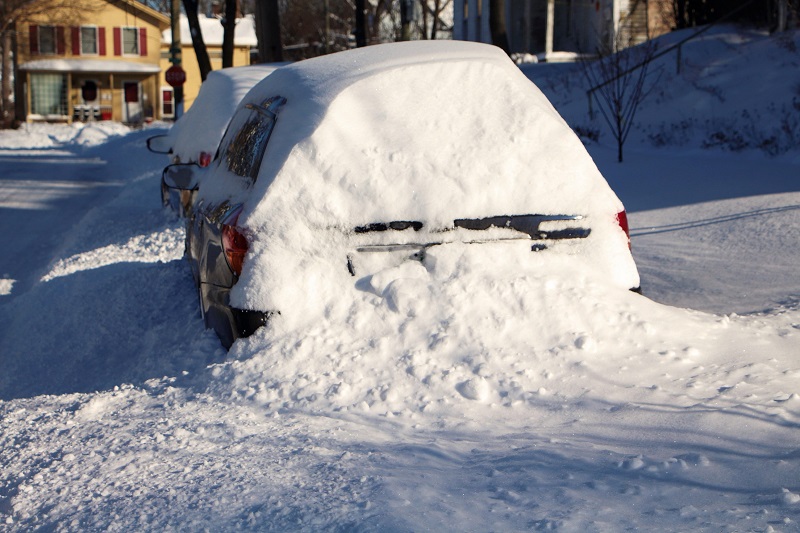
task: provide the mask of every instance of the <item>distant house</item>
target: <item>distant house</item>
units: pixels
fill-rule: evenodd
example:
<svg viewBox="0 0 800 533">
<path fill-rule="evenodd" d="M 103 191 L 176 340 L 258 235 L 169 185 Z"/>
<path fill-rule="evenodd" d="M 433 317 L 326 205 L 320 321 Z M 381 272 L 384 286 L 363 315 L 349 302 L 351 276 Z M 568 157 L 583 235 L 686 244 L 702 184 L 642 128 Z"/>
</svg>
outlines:
<svg viewBox="0 0 800 533">
<path fill-rule="evenodd" d="M 169 18 L 135 0 L 79 0 L 73 13 L 61 16 L 39 16 L 17 27 L 18 37 L 17 55 L 18 73 L 15 79 L 19 118 L 29 121 L 80 121 L 105 119 L 131 123 L 160 118 L 159 87 L 161 44 L 161 33 L 169 24 Z"/>
<path fill-rule="evenodd" d="M 558 0 L 505 0 L 506 12 L 506 24 L 511 52 L 537 55 L 542 60 L 557 60 L 563 52 L 594 54 L 604 50 L 614 49 L 615 39 L 619 48 L 638 44 L 669 29 L 664 22 L 665 7 L 669 0 Z M 453 39 L 483 42 L 491 42 L 489 19 L 489 0 L 455 0 Z"/>
<path fill-rule="evenodd" d="M 182 14 L 180 20 L 182 67 L 186 73 L 186 81 L 184 85 L 184 109 L 188 110 L 198 93 L 202 82 L 197 59 L 193 46 L 187 17 Z M 255 29 L 255 24 L 252 15 L 236 19 L 234 38 L 233 66 L 249 66 L 251 49 L 256 48 L 258 44 Z M 199 20 L 202 35 L 208 52 L 211 65 L 214 70 L 222 68 L 223 27 L 219 18 L 201 16 Z M 169 52 L 172 42 L 172 29 L 167 29 L 162 33 L 161 56 L 161 97 L 162 117 L 167 118 L 174 116 L 174 106 L 170 105 L 173 100 L 173 89 L 166 82 L 163 74 L 171 65 Z"/>
</svg>

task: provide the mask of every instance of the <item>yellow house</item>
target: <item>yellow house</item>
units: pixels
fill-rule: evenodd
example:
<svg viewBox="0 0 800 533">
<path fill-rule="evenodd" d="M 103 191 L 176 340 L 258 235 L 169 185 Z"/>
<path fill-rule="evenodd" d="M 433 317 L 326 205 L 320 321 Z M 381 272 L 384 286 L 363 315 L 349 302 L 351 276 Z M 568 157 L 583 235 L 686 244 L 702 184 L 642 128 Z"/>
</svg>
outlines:
<svg viewBox="0 0 800 533">
<path fill-rule="evenodd" d="M 181 66 L 186 73 L 186 81 L 183 86 L 184 90 L 184 109 L 188 110 L 199 92 L 202 81 L 197 59 L 192 42 L 187 17 L 182 14 L 180 20 L 180 28 L 182 61 Z M 237 18 L 234 39 L 233 66 L 243 66 L 250 65 L 250 50 L 258 46 L 253 16 L 247 16 L 242 18 Z M 201 15 L 199 19 L 201 32 L 207 49 L 212 69 L 217 70 L 222 68 L 222 53 L 223 29 L 220 19 Z M 170 61 L 170 49 L 172 41 L 172 30 L 168 29 L 162 33 L 161 56 L 161 105 L 162 117 L 167 118 L 174 116 L 173 90 L 165 81 L 164 74 L 172 65 Z"/>
<path fill-rule="evenodd" d="M 24 101 L 23 118 L 28 121 L 53 120 L 67 121 L 112 120 L 133 124 L 161 118 L 159 86 L 161 82 L 161 33 L 171 24 L 168 17 L 134 0 L 81 0 L 71 9 L 38 16 L 17 26 L 18 32 L 16 94 Z"/>
</svg>

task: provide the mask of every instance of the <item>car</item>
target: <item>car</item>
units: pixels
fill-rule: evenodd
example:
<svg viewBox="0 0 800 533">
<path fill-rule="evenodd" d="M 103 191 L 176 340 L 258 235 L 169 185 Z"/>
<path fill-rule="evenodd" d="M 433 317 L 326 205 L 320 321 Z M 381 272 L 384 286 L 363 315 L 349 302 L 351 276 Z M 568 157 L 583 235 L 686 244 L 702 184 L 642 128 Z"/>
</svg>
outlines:
<svg viewBox="0 0 800 533">
<path fill-rule="evenodd" d="M 538 88 L 528 80 L 500 49 L 486 44 L 439 41 L 383 44 L 336 53 L 284 66 L 254 86 L 238 105 L 209 167 L 178 165 L 167 168 L 163 176 L 165 202 L 185 191 L 195 195 L 187 217 L 186 255 L 197 286 L 203 319 L 227 347 L 273 320 L 301 321 L 333 304 L 347 291 L 375 286 L 381 272 L 416 263 L 429 268 L 440 250 L 467 247 L 478 253 L 500 254 L 495 244 L 524 251 L 524 261 L 580 263 L 611 284 L 626 289 L 639 289 L 639 276 L 631 254 L 626 213 L 580 141 Z"/>
<path fill-rule="evenodd" d="M 173 125 L 167 134 L 153 136 L 147 139 L 147 147 L 152 152 L 169 155 L 172 163 L 196 163 L 207 166 L 209 155 L 213 155 L 226 128 L 229 120 L 239 102 L 255 84 L 285 63 L 270 63 L 227 68 L 210 72 L 191 106 Z"/>
</svg>

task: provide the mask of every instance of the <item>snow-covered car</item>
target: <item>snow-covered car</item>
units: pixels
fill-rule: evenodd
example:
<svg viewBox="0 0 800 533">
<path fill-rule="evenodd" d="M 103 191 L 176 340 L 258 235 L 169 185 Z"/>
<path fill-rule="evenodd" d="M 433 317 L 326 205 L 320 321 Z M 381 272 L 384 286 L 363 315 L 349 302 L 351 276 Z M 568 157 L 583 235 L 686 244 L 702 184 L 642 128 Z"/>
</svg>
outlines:
<svg viewBox="0 0 800 533">
<path fill-rule="evenodd" d="M 513 247 L 527 261 L 580 263 L 614 286 L 637 290 L 640 281 L 630 250 L 625 211 L 581 143 L 546 98 L 499 49 L 484 44 L 442 41 L 386 44 L 332 54 L 283 67 L 256 85 L 240 103 L 221 142 L 217 156 L 208 168 L 173 166 L 164 173 L 165 201 L 179 191 L 196 191 L 196 200 L 187 223 L 186 253 L 199 290 L 202 313 L 207 326 L 215 329 L 225 347 L 250 334 L 278 314 L 283 321 L 309 313 L 309 305 L 341 298 L 344 290 L 363 288 L 383 271 L 412 263 L 433 269 L 429 256 L 447 247 L 465 247 L 491 257 Z"/>
<path fill-rule="evenodd" d="M 188 110 L 173 126 L 170 133 L 174 141 L 172 145 L 172 160 L 177 163 L 197 163 L 202 166 L 207 166 L 216 150 L 232 115 L 243 98 L 252 87 L 278 68 L 279 64 L 260 64 L 250 66 L 234 67 L 210 72 L 202 85 L 197 97 Z"/>
</svg>

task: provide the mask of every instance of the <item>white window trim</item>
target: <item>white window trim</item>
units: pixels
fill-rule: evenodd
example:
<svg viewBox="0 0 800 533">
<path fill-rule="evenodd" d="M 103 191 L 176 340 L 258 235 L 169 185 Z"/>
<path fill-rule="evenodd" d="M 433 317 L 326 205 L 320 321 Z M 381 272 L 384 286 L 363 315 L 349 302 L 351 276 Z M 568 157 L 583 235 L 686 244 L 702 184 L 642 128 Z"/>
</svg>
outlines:
<svg viewBox="0 0 800 533">
<path fill-rule="evenodd" d="M 81 25 L 79 28 L 80 55 L 93 56 L 98 56 L 100 48 L 99 37 L 99 27 L 95 25 Z M 82 31 L 84 28 L 95 29 L 95 52 L 91 53 L 83 50 L 83 36 Z"/>
<path fill-rule="evenodd" d="M 160 86 L 159 98 L 160 112 L 162 118 L 174 118 L 176 110 L 175 95 L 175 91 L 173 87 L 169 86 Z M 164 109 L 164 99 L 163 97 L 164 91 L 170 91 L 172 94 L 172 110 L 173 110 L 171 114 L 165 114 Z"/>
<path fill-rule="evenodd" d="M 141 50 L 140 35 L 140 31 L 139 27 L 126 26 L 122 26 L 120 30 L 120 39 L 121 55 L 129 57 L 139 57 Z M 125 30 L 134 30 L 135 32 L 137 49 L 136 53 L 126 53 L 125 48 Z"/>
</svg>

